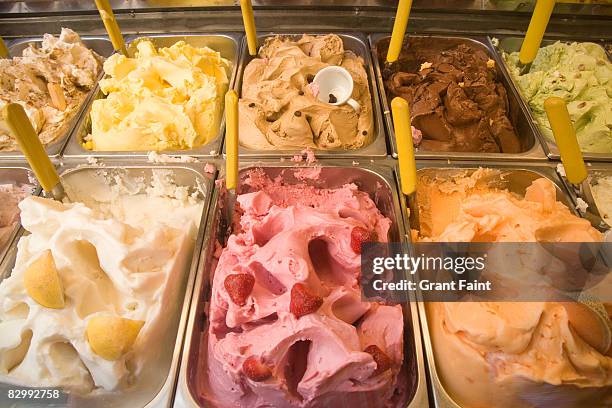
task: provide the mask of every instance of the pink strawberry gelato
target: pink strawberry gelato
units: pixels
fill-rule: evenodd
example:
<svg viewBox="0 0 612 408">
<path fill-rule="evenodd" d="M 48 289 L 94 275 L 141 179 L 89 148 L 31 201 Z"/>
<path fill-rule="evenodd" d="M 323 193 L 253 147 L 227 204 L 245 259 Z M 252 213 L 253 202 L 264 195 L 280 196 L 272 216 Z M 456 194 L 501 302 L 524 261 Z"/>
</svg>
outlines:
<svg viewBox="0 0 612 408">
<path fill-rule="evenodd" d="M 385 242 L 392 221 L 383 216 L 369 196 L 352 183 L 337 189 L 321 189 L 303 184 L 286 186 L 278 180 L 272 181 L 260 170 L 252 171 L 246 181 L 252 192 L 238 195 L 238 203 L 242 212 L 237 230 L 221 253 L 213 279 L 208 336 L 207 372 L 203 381 L 204 399 L 215 407 L 395 407 L 403 403 L 402 381 L 398 381 L 403 365 L 403 313 L 400 305 L 392 306 L 362 301 L 359 283 L 360 265 L 360 248 L 356 239 Z"/>
</svg>

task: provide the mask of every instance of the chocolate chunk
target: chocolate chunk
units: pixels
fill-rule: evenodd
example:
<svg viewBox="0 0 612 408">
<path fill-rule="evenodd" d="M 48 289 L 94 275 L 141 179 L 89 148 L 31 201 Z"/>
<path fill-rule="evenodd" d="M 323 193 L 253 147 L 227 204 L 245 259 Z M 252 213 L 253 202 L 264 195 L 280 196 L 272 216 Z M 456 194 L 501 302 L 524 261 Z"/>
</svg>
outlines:
<svg viewBox="0 0 612 408">
<path fill-rule="evenodd" d="M 301 89 L 298 93 L 299 96 L 300 94 L 300 96 L 304 95 L 304 93 Z"/>
<path fill-rule="evenodd" d="M 302 115 L 301 111 L 295 111 L 294 114 L 296 117 L 301 117 Z"/>
<path fill-rule="evenodd" d="M 255 106 L 255 102 L 254 104 L 253 102 L 248 105 L 250 108 L 256 107 Z"/>
<path fill-rule="evenodd" d="M 306 77 L 308 83 L 312 83 L 314 79 L 314 75 L 310 74 L 309 73 Z"/>
<path fill-rule="evenodd" d="M 363 132 L 362 130 L 362 135 L 366 136 L 368 133 L 365 129 Z"/>
<path fill-rule="evenodd" d="M 337 98 L 332 94 L 329 94 L 329 103 L 333 103 L 332 104 L 337 102 Z"/>
</svg>

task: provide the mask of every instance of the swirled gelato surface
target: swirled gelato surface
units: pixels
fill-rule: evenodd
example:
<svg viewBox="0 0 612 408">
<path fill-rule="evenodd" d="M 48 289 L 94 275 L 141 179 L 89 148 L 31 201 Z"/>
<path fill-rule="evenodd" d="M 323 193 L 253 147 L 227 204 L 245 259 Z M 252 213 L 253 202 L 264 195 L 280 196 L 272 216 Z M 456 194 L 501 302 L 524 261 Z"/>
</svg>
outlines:
<svg viewBox="0 0 612 408">
<path fill-rule="evenodd" d="M 235 233 L 222 251 L 213 278 L 208 347 L 205 400 L 217 407 L 328 407 L 345 405 L 364 407 L 395 407 L 407 403 L 402 393 L 403 331 L 403 315 L 401 307 L 361 301 L 359 281 L 360 259 L 357 242 L 378 240 L 386 243 L 391 221 L 383 216 L 369 196 L 351 183 L 336 189 L 324 189 L 303 185 L 285 185 L 280 180 L 270 181 L 263 172 L 255 171 L 247 179 L 254 191 L 237 196 L 241 211 Z"/>
<path fill-rule="evenodd" d="M 22 105 L 42 143 L 47 145 L 67 133 L 70 120 L 74 117 L 89 92 L 95 85 L 102 66 L 103 58 L 85 46 L 77 33 L 67 28 L 63 28 L 58 38 L 46 33 L 40 46 L 31 45 L 25 49 L 22 56 L 0 59 L 0 108 L 9 103 L 18 103 Z M 16 140 L 11 136 L 8 126 L 4 121 L 0 121 L 0 151 L 12 151 L 18 148 Z"/>
<path fill-rule="evenodd" d="M 389 98 L 402 97 L 409 102 L 413 126 L 422 133 L 422 140 L 418 146 L 421 150 L 436 151 L 499 153 L 517 153 L 523 150 L 511 119 L 507 91 L 500 81 L 495 63 L 483 49 L 469 41 L 452 39 L 416 37 L 406 41 L 397 62 L 384 66 L 383 77 Z M 380 58 L 386 56 L 388 42 L 377 45 Z"/>
<path fill-rule="evenodd" d="M 551 96 L 559 97 L 565 100 L 575 129 L 578 142 L 583 152 L 596 153 L 612 153 L 612 64 L 609 60 L 604 49 L 600 45 L 593 43 L 567 43 L 557 42 L 551 45 L 540 48 L 529 72 L 521 75 L 519 65 L 519 52 L 502 54 L 511 73 L 545 137 L 554 144 L 554 137 L 544 107 L 544 101 Z"/>
<path fill-rule="evenodd" d="M 152 40 L 146 38 L 138 41 L 134 57 L 128 57 L 118 54 L 111 56 L 104 64 L 105 77 L 100 83 L 100 88 L 107 97 L 93 101 L 91 116 L 92 129 L 84 144 L 87 149 L 100 151 L 185 150 L 201 146 L 211 141 L 218 135 L 224 106 L 224 96 L 229 84 L 230 63 L 217 52 L 207 47 L 195 47 L 181 40 L 170 47 L 156 48 Z"/>
<path fill-rule="evenodd" d="M 167 175 L 159 174 L 150 186 L 134 180 L 140 187 L 131 191 L 125 188 L 111 190 L 109 186 L 92 188 L 96 178 L 85 172 L 67 184 L 69 200 L 64 203 L 38 197 L 28 197 L 20 203 L 22 225 L 29 232 L 19 240 L 16 262 L 11 274 L 0 283 L 0 368 L 0 381 L 29 387 L 59 387 L 79 394 L 100 393 L 123 390 L 135 385 L 162 353 L 159 348 L 171 325 L 168 314 L 176 303 L 182 275 L 189 263 L 203 206 L 202 200 L 194 195 L 183 196 L 182 187 L 171 184 Z M 77 201 L 84 191 L 89 200 L 87 205 Z"/>
<path fill-rule="evenodd" d="M 367 74 L 363 59 L 345 48 L 341 38 L 333 34 L 315 36 L 305 35 L 298 39 L 280 36 L 268 38 L 260 49 L 258 57 L 249 62 L 244 70 L 240 108 L 240 144 L 248 148 L 260 150 L 313 148 L 318 149 L 355 149 L 368 145 L 373 139 L 373 112 Z M 318 91 L 312 83 L 315 75 L 322 69 L 332 65 L 344 67 L 350 74 L 354 84 L 352 96 L 361 106 L 359 113 L 348 105 L 337 106 L 319 101 L 316 96 Z"/>
<path fill-rule="evenodd" d="M 437 371 L 448 393 L 461 407 L 478 408 L 490 407 L 493 400 L 496 407 L 542 407 L 556 405 L 568 407 L 608 407 L 612 402 L 612 354 L 610 344 L 610 307 L 606 305 L 602 316 L 580 303 L 542 302 L 473 302 L 431 303 L 427 305 L 427 318 L 434 349 Z M 499 182 L 500 172 L 481 169 L 470 175 L 464 173 L 449 177 L 422 177 L 417 191 L 422 225 L 419 239 L 426 241 L 451 242 L 537 242 L 594 242 L 603 238 L 587 221 L 572 214 L 568 208 L 557 200 L 555 186 L 545 178 L 535 179 L 522 196 L 491 186 L 496 178 Z"/>
</svg>

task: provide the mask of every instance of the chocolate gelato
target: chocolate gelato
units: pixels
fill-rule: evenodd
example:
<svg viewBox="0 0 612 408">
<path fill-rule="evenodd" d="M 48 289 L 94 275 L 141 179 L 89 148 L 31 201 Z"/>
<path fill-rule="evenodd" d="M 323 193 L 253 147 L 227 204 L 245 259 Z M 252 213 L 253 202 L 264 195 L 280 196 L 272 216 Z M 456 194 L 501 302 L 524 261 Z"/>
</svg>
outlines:
<svg viewBox="0 0 612 408">
<path fill-rule="evenodd" d="M 404 45 L 399 61 L 383 68 L 383 77 L 388 98 L 399 96 L 409 101 L 413 126 L 422 132 L 423 138 L 419 147 L 423 150 L 461 152 L 506 153 L 517 153 L 521 151 L 521 145 L 509 116 L 509 104 L 505 88 L 497 79 L 498 74 L 493 60 L 480 48 L 466 41 L 447 39 L 423 38 L 410 38 Z M 388 40 L 378 44 L 378 54 L 382 59 L 386 54 Z"/>
</svg>

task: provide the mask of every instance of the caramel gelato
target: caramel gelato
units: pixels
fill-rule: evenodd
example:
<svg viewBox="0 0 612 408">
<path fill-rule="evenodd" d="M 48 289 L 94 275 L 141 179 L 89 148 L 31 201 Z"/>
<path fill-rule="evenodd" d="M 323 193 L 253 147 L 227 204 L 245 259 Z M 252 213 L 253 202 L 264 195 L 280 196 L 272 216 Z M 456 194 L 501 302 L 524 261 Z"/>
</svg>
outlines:
<svg viewBox="0 0 612 408">
<path fill-rule="evenodd" d="M 10 103 L 18 103 L 22 105 L 41 141 L 45 145 L 54 142 L 68 131 L 68 126 L 89 92 L 95 85 L 102 66 L 103 58 L 85 46 L 77 33 L 64 27 L 59 37 L 45 33 L 40 47 L 31 45 L 23 51 L 23 55 L 0 60 L 0 108 Z M 11 136 L 8 125 L 0 120 L 0 151 L 13 151 L 18 149 L 16 140 Z"/>
<path fill-rule="evenodd" d="M 575 302 L 475 302 L 427 303 L 427 317 L 439 376 L 447 392 L 463 408 L 473 408 L 498 407 L 526 408 L 552 406 L 575 407 L 609 407 L 612 403 L 612 362 L 610 304 L 599 304 L 599 309 Z M 481 169 L 469 175 L 465 172 L 444 178 L 430 175 L 420 178 L 418 192 L 421 228 L 419 239 L 423 241 L 446 242 L 601 242 L 602 236 L 587 221 L 576 216 L 556 198 L 556 190 L 553 183 L 543 178 L 533 180 L 523 197 L 493 185 L 501 180 L 499 172 Z"/>
<path fill-rule="evenodd" d="M 373 122 L 372 101 L 363 59 L 345 48 L 342 39 L 335 34 L 314 36 L 304 35 L 298 39 L 277 36 L 267 39 L 259 51 L 259 57 L 251 61 L 245 68 L 240 103 L 240 142 L 244 147 L 261 150 L 310 148 L 317 149 L 357 149 L 370 143 L 373 138 Z M 341 66 L 349 72 L 353 79 L 354 86 L 352 96 L 362 107 L 358 113 L 348 104 L 337 106 L 322 102 L 316 98 L 318 91 L 312 82 L 316 74 L 322 69 L 332 65 Z"/>
</svg>

